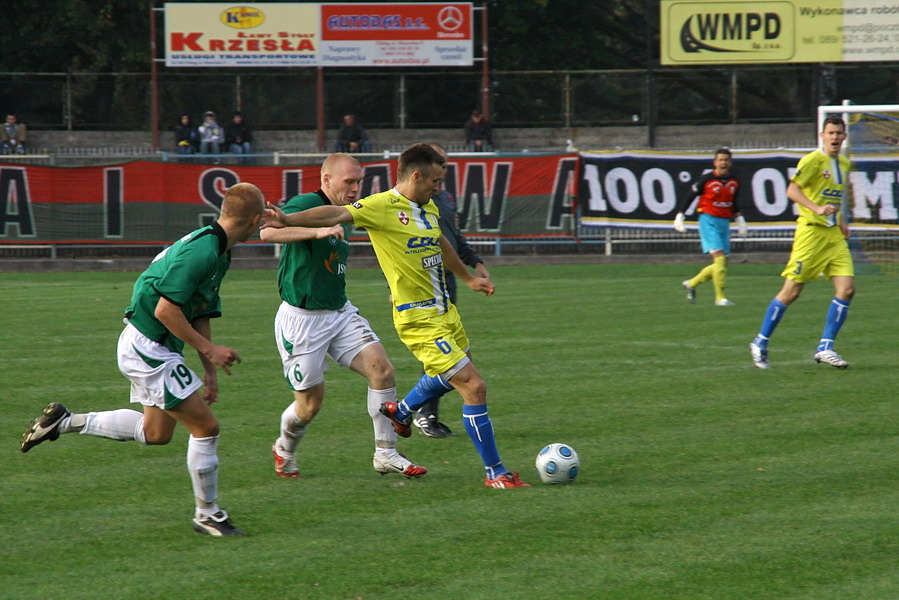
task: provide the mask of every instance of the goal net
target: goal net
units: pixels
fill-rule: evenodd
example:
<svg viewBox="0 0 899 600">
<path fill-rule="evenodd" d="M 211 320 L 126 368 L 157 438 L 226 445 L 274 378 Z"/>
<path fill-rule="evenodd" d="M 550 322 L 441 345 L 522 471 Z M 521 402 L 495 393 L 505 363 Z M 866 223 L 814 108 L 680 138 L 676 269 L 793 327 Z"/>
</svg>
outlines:
<svg viewBox="0 0 899 600">
<path fill-rule="evenodd" d="M 853 163 L 847 201 L 847 215 L 851 230 L 850 246 L 858 273 L 875 272 L 899 274 L 899 221 L 896 216 L 899 209 L 899 179 L 897 175 L 897 162 L 899 158 L 899 105 L 857 105 L 845 100 L 842 105 L 818 106 L 818 132 L 826 116 L 834 115 L 842 116 L 847 125 L 848 136 L 843 150 Z"/>
</svg>

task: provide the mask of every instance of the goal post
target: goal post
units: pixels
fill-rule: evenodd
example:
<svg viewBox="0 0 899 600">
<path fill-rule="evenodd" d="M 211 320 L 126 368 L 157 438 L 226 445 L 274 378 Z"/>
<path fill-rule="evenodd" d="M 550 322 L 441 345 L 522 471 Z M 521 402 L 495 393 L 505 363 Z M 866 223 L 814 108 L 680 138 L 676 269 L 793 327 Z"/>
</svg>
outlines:
<svg viewBox="0 0 899 600">
<path fill-rule="evenodd" d="M 899 274 L 899 178 L 899 104 L 858 105 L 844 99 L 843 104 L 817 107 L 817 131 L 821 131 L 824 120 L 831 115 L 842 116 L 847 126 L 847 139 L 842 150 L 853 163 L 853 170 L 850 174 L 847 194 L 846 211 L 851 232 L 850 245 L 859 274 L 871 272 Z"/>
</svg>

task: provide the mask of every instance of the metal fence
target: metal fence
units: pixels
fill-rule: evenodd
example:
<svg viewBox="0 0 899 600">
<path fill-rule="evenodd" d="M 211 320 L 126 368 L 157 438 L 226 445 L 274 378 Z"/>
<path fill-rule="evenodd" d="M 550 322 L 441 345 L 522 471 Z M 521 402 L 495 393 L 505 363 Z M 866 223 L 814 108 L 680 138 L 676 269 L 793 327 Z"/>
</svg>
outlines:
<svg viewBox="0 0 899 600">
<path fill-rule="evenodd" d="M 619 70 L 497 71 L 490 73 L 491 119 L 499 127 L 581 127 L 635 124 L 665 125 L 807 121 L 818 105 L 834 103 L 845 97 L 866 104 L 893 103 L 899 95 L 899 64 L 831 65 L 815 64 Z M 481 73 L 448 68 L 425 71 L 325 70 L 326 122 L 336 124 L 342 114 L 355 113 L 363 125 L 373 128 L 459 128 L 481 97 Z M 200 117 L 208 109 L 224 114 L 241 109 L 257 130 L 314 129 L 316 125 L 316 70 L 307 68 L 242 70 L 218 69 L 163 70 L 159 75 L 159 130 L 170 130 L 181 111 Z M 150 130 L 150 73 L 24 73 L 0 72 L 0 110 L 15 113 L 32 128 L 71 130 Z"/>
</svg>

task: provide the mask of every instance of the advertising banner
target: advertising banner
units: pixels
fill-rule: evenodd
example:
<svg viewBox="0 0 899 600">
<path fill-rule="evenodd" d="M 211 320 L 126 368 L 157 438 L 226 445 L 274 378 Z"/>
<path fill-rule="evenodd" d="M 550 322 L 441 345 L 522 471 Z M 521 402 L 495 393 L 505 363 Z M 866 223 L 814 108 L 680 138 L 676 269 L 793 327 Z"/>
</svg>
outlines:
<svg viewBox="0 0 899 600">
<path fill-rule="evenodd" d="M 663 0 L 660 5 L 661 39 L 660 48 L 662 65 L 880 61 L 893 61 L 899 59 L 899 2 L 885 2 L 881 0 L 818 0 L 811 2 L 796 0 L 772 0 L 752 1 L 730 0 Z"/>
<path fill-rule="evenodd" d="M 321 4 L 321 25 L 322 47 L 320 53 L 320 65 L 361 66 L 469 66 L 473 64 L 473 37 L 472 8 L 470 3 L 446 4 L 397 3 L 393 4 L 338 4 Z"/>
<path fill-rule="evenodd" d="M 320 188 L 320 166 L 265 166 L 209 165 L 139 161 L 115 165 L 63 168 L 0 163 L 0 243 L 42 244 L 59 243 L 108 244 L 164 244 L 216 219 L 226 188 L 245 180 L 259 186 L 268 201 L 278 201 Z M 457 199 L 457 221 L 462 231 L 471 234 L 510 235 L 540 235 L 572 232 L 576 226 L 573 210 L 578 161 L 577 153 L 509 158 L 450 158 L 445 186 Z M 390 189 L 396 183 L 396 160 L 365 161 L 361 197 Z M 365 237 L 361 230 L 354 236 Z"/>
<path fill-rule="evenodd" d="M 631 227 L 669 229 L 676 213 L 690 194 L 691 186 L 703 173 L 711 170 L 713 157 L 709 154 L 646 152 L 589 152 L 580 154 L 583 160 L 578 188 L 578 195 L 582 225 L 590 227 Z M 733 172 L 740 182 L 739 209 L 754 230 L 793 228 L 798 212 L 794 204 L 786 195 L 787 185 L 803 152 L 735 152 Z M 894 157 L 853 157 L 854 170 L 850 174 L 850 202 L 852 226 L 867 229 L 898 229 L 899 186 Z M 695 226 L 695 203 L 686 210 L 689 228 Z"/>
<path fill-rule="evenodd" d="M 166 3 L 165 8 L 165 64 L 170 67 L 191 66 L 221 67 L 226 66 L 278 67 L 283 66 L 317 66 L 320 43 L 319 5 L 294 3 L 261 3 L 254 5 L 238 5 L 223 3 Z"/>
<path fill-rule="evenodd" d="M 473 64 L 473 24 L 472 3 L 262 3 L 247 5 L 220 3 L 166 3 L 165 8 L 165 64 L 170 67 L 187 66 L 240 66 L 257 67 L 306 66 L 469 66 Z"/>
</svg>

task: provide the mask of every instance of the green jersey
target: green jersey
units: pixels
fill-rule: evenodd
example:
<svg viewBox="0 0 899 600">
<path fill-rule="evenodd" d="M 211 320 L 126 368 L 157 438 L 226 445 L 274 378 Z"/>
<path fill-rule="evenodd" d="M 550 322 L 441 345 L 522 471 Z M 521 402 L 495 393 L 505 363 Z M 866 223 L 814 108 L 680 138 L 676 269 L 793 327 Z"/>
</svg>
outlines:
<svg viewBox="0 0 899 600">
<path fill-rule="evenodd" d="M 314 239 L 287 243 L 282 246 L 279 262 L 278 275 L 279 292 L 282 299 L 289 304 L 296 307 L 311 310 L 338 310 L 346 304 L 345 277 L 349 246 L 348 241 L 338 239 L 335 235 L 324 239 Z M 288 200 L 282 208 L 285 213 L 290 214 L 318 206 L 332 204 L 321 189 L 316 192 L 299 195 Z"/>
<path fill-rule="evenodd" d="M 231 253 L 227 245 L 227 234 L 217 222 L 188 234 L 158 254 L 148 268 L 139 276 L 134 285 L 131 303 L 124 312 L 128 321 L 144 335 L 176 352 L 182 353 L 184 342 L 172 334 L 155 316 L 155 310 L 161 296 L 179 306 L 188 321 L 203 317 L 221 317 L 221 304 L 219 294 L 221 282 L 230 266 Z"/>
</svg>

